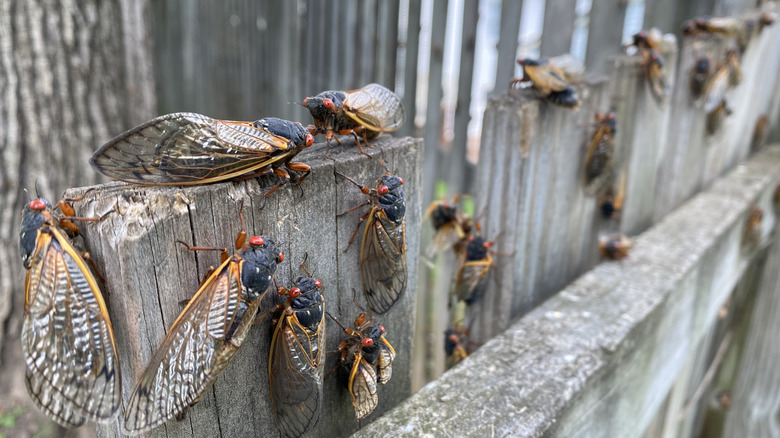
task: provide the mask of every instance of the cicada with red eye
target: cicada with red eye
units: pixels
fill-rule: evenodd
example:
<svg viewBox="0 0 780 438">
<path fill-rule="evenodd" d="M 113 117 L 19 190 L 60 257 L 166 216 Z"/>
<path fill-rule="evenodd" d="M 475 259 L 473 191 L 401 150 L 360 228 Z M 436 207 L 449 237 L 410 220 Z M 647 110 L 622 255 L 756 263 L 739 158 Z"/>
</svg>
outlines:
<svg viewBox="0 0 780 438">
<path fill-rule="evenodd" d="M 462 326 L 457 326 L 453 329 L 449 327 L 445 332 L 444 348 L 446 356 L 445 357 L 445 363 L 446 369 L 450 369 L 459 363 L 470 354 L 467 344 L 467 340 L 469 333 L 469 329 L 463 330 Z"/>
<path fill-rule="evenodd" d="M 311 277 L 302 264 L 301 268 L 306 275 L 297 278 L 289 290 L 283 287 L 278 288 L 278 294 L 287 296 L 287 301 L 282 307 L 282 312 L 275 324 L 268 361 L 271 402 L 277 426 L 285 437 L 298 437 L 313 429 L 319 418 L 323 401 L 324 354 L 325 344 L 324 300 L 320 292 L 322 282 Z"/>
<path fill-rule="evenodd" d="M 468 237 L 468 242 L 459 256 L 458 268 L 455 275 L 455 294 L 458 299 L 465 302 L 468 305 L 472 304 L 481 297 L 487 287 L 490 270 L 494 265 L 494 261 L 490 254 L 490 249 L 496 242 L 488 241 L 481 237 L 472 235 Z"/>
<path fill-rule="evenodd" d="M 571 108 L 577 110 L 580 102 L 574 89 L 565 78 L 564 74 L 559 68 L 552 66 L 547 62 L 534 59 L 520 58 L 516 60 L 523 70 L 523 76 L 519 78 L 513 78 L 510 83 L 510 87 L 516 84 L 526 82 L 530 82 L 533 88 L 544 98 L 555 104 Z"/>
<path fill-rule="evenodd" d="M 88 266 L 83 253 L 71 243 L 68 233 L 77 234 L 77 229 L 70 220 L 96 220 L 100 219 L 65 217 L 56 215 L 55 210 L 60 209 L 70 217 L 74 214 L 72 207 L 62 201 L 53 208 L 47 199 L 38 198 L 26 205 L 22 213 L 20 228 L 20 253 L 26 270 L 24 319 L 21 337 L 26 366 L 26 385 L 30 396 L 35 404 L 52 419 L 64 427 L 78 427 L 88 420 L 103 423 L 111 422 L 118 412 L 122 400 L 120 364 L 112 327 L 105 302 L 96 276 Z"/>
<path fill-rule="evenodd" d="M 310 111 L 315 124 L 309 127 L 309 131 L 314 135 L 321 133 L 325 134 L 329 145 L 331 140 L 341 141 L 333 134 L 344 135 L 350 134 L 354 136 L 356 144 L 361 153 L 365 154 L 360 145 L 360 134 L 368 147 L 368 139 L 377 137 L 380 133 L 396 131 L 404 124 L 405 115 L 400 97 L 382 85 L 373 83 L 356 90 L 348 91 L 324 91 L 312 97 L 308 97 L 303 100 L 303 105 Z"/>
<path fill-rule="evenodd" d="M 349 241 L 351 246 L 361 223 L 365 223 L 360 255 L 360 265 L 364 293 L 369 306 L 374 311 L 381 314 L 387 312 L 400 297 L 406 286 L 407 275 L 405 219 L 406 204 L 402 187 L 404 180 L 396 175 L 386 174 L 377 180 L 376 189 L 370 189 L 337 172 L 341 176 L 359 187 L 363 193 L 370 196 L 371 207 L 367 213 L 362 216 Z"/>
<path fill-rule="evenodd" d="M 442 201 L 433 201 L 423 217 L 430 218 L 435 231 L 432 243 L 432 251 L 436 253 L 442 253 L 452 248 L 462 241 L 470 230 L 470 219 L 466 216 L 459 214 L 457 204 L 459 197 L 457 194 L 452 202 Z"/>
<path fill-rule="evenodd" d="M 310 172 L 310 165 L 291 161 L 299 152 L 313 143 L 313 136 L 299 123 L 271 117 L 252 122 L 219 120 L 195 113 L 174 113 L 155 118 L 125 132 L 106 143 L 91 156 L 90 163 L 96 170 L 111 178 L 130 183 L 146 185 L 190 185 L 245 178 L 271 172 L 282 178 L 281 182 L 268 192 L 267 196 L 291 179 L 288 170 L 303 174 L 295 179 L 299 185 Z"/>
<path fill-rule="evenodd" d="M 377 383 L 385 384 L 392 378 L 392 364 L 396 354 L 392 346 L 384 337 L 385 329 L 382 325 L 372 325 L 365 313 L 361 313 L 355 320 L 353 328 L 345 327 L 345 333 L 350 336 L 341 342 L 338 348 L 340 352 L 340 365 L 349 371 L 348 386 L 356 416 L 358 421 L 370 414 L 378 404 Z"/>
<path fill-rule="evenodd" d="M 691 71 L 689 79 L 689 85 L 691 96 L 695 99 L 700 98 L 703 94 L 710 77 L 711 71 L 711 63 L 708 57 L 704 56 L 705 57 L 697 57 L 694 67 Z"/>
<path fill-rule="evenodd" d="M 207 274 L 195 294 L 173 324 L 142 374 L 125 408 L 124 415 L 123 434 L 136 435 L 154 428 L 173 418 L 181 418 L 189 407 L 197 403 L 238 351 L 250 329 L 263 297 L 272 284 L 277 265 L 284 260 L 283 254 L 270 237 L 252 236 L 245 245 L 245 233 L 241 232 L 236 240 L 237 253 L 228 258 L 226 248 L 211 248 L 193 247 L 181 242 L 191 250 L 220 250 L 223 254 L 221 265 Z"/>
<path fill-rule="evenodd" d="M 597 114 L 595 117 L 597 125 L 596 131 L 592 138 L 586 154 L 584 175 L 585 177 L 585 192 L 590 195 L 596 194 L 601 191 L 612 176 L 614 150 L 615 148 L 616 120 L 615 113 L 611 112 L 606 114 Z"/>
<path fill-rule="evenodd" d="M 625 236 L 621 235 L 614 235 L 610 236 L 606 236 L 600 239 L 599 244 L 599 250 L 602 256 L 609 259 L 618 260 L 628 256 L 629 251 L 633 244 L 631 240 Z"/>
</svg>

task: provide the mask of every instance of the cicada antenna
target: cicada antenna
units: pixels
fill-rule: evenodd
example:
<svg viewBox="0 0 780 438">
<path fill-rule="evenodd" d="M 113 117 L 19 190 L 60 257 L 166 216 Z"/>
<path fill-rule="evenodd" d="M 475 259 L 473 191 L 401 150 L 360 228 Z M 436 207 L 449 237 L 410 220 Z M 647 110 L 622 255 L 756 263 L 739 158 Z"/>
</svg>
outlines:
<svg viewBox="0 0 780 438">
<path fill-rule="evenodd" d="M 344 330 L 346 331 L 347 329 L 347 327 L 343 325 L 340 321 L 333 316 L 327 311 L 326 310 L 326 314 Z"/>
<path fill-rule="evenodd" d="M 300 265 L 300 269 L 304 272 L 307 277 L 312 277 L 312 273 L 311 275 L 308 270 L 305 267 L 308 257 L 308 252 L 306 252 L 304 256 L 304 258 Z"/>
</svg>

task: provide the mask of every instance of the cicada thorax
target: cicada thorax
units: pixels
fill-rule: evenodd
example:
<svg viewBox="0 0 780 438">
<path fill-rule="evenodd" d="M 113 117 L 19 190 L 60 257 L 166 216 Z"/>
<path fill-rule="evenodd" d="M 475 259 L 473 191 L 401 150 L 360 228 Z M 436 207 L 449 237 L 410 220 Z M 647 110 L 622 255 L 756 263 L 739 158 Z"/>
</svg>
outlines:
<svg viewBox="0 0 780 438">
<path fill-rule="evenodd" d="M 275 327 L 269 355 L 269 380 L 271 392 L 271 402 L 276 422 L 283 435 L 290 437 L 300 436 L 313 429 L 319 418 L 323 402 L 324 340 L 324 300 L 319 291 L 322 283 L 310 277 L 298 277 L 295 282 L 295 286 L 289 290 L 280 288 L 280 293 L 286 294 L 288 298 Z"/>
<path fill-rule="evenodd" d="M 20 231 L 20 252 L 26 269 L 24 321 L 21 335 L 23 352 L 27 366 L 26 385 L 33 402 L 52 419 L 65 427 L 78 427 L 86 421 L 109 422 L 117 415 L 121 400 L 121 376 L 118 353 L 108 313 L 98 281 L 81 254 L 69 239 L 69 232 L 60 225 L 64 218 L 57 216 L 49 202 L 42 197 L 31 201 L 23 210 Z"/>
<path fill-rule="evenodd" d="M 188 408 L 199 401 L 221 372 L 229 363 L 245 340 L 265 293 L 273 283 L 276 266 L 284 260 L 284 256 L 275 242 L 269 237 L 254 236 L 231 257 L 226 260 L 203 280 L 195 294 L 173 324 L 142 374 L 125 408 L 122 428 L 124 433 L 134 435 L 150 430 L 174 418 L 181 418 Z M 187 246 L 193 250 L 202 249 Z"/>
<path fill-rule="evenodd" d="M 487 241 L 483 238 L 478 236 L 470 236 L 468 242 L 460 256 L 459 268 L 456 272 L 455 285 L 455 294 L 459 300 L 463 301 L 468 305 L 472 304 L 480 298 L 487 287 L 489 279 L 489 274 L 494 262 L 489 252 L 489 248 L 493 245 L 493 242 Z"/>
</svg>

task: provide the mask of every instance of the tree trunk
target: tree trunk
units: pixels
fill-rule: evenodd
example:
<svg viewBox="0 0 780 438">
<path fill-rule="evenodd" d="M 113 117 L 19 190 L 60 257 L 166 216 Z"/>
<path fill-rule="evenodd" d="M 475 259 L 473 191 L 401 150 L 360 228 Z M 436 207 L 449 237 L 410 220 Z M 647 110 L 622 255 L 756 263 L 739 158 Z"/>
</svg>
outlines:
<svg viewBox="0 0 780 438">
<path fill-rule="evenodd" d="M 0 394 L 4 395 L 0 404 L 0 413 L 24 415 L 17 423 L 21 429 L 9 435 L 30 436 L 45 422 L 28 400 L 24 383 L 24 368 L 19 339 L 24 303 L 24 272 L 18 250 L 19 214 L 25 203 L 38 192 L 54 203 L 68 186 L 93 184 L 102 180 L 88 165 L 90 154 L 106 140 L 132 126 L 155 115 L 156 106 L 147 5 L 144 0 L 120 0 L 92 1 L 0 0 L 0 168 L 0 275 Z M 27 405 L 27 409 L 12 406 Z"/>
</svg>

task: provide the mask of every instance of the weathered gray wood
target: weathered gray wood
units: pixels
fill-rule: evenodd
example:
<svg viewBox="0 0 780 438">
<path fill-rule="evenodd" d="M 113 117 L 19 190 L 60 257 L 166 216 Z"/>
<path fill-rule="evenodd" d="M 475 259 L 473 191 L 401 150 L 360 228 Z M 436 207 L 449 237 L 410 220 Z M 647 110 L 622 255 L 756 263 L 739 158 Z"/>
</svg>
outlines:
<svg viewBox="0 0 780 438">
<path fill-rule="evenodd" d="M 475 46 L 477 35 L 477 24 L 479 16 L 479 0 L 468 0 L 464 2 L 463 15 L 463 23 L 461 35 L 460 64 L 458 79 L 458 89 L 454 120 L 453 139 L 446 157 L 443 161 L 446 165 L 437 172 L 446 181 L 451 194 L 464 193 L 472 187 L 474 166 L 466 160 L 468 136 L 468 126 L 471 119 L 470 112 L 475 61 Z"/>
<path fill-rule="evenodd" d="M 570 52 L 572 36 L 574 29 L 574 23 L 576 16 L 576 0 L 545 0 L 543 31 L 541 41 L 540 51 L 542 57 L 550 57 L 559 55 Z"/>
<path fill-rule="evenodd" d="M 602 263 L 485 344 L 458 366 L 361 431 L 355 436 L 386 436 L 401 430 L 410 435 L 464 436 L 642 436 L 695 347 L 712 328 L 722 305 L 755 257 L 756 248 L 743 245 L 744 224 L 753 204 L 771 212 L 771 198 L 780 177 L 780 146 L 773 146 L 738 167 L 636 239 L 636 244 L 628 258 L 620 262 Z M 774 215 L 766 215 L 761 228 L 762 242 L 776 244 Z"/>
<path fill-rule="evenodd" d="M 586 58 L 585 63 L 587 71 L 594 73 L 603 73 L 607 71 L 607 61 L 619 53 L 622 37 L 623 24 L 627 6 L 627 2 L 611 0 L 593 0 L 589 17 L 588 41 L 586 48 Z"/>
<path fill-rule="evenodd" d="M 388 1 L 383 1 L 378 5 L 377 18 L 377 26 L 376 30 L 378 43 L 376 47 L 376 75 L 374 81 L 383 84 L 391 89 L 395 89 L 398 46 L 398 36 L 399 0 L 392 0 Z"/>
<path fill-rule="evenodd" d="M 727 412 L 724 436 L 751 436 L 774 437 L 780 436 L 780 429 L 777 424 L 780 388 L 780 377 L 776 360 L 778 353 L 777 335 L 780 331 L 780 297 L 777 292 L 780 287 L 780 273 L 777 268 L 780 264 L 780 245 L 776 244 L 769 249 L 767 267 L 762 274 L 754 312 L 745 339 L 742 356 L 737 368 L 737 373 L 732 400 L 731 409 Z"/>
<path fill-rule="evenodd" d="M 15 425 L 5 425 L 0 433 L 9 436 L 32 436 L 45 428 L 52 434 L 63 433 L 30 402 L 24 382 L 25 367 L 20 338 L 24 308 L 24 272 L 19 251 L 19 221 L 22 207 L 38 194 L 55 203 L 68 186 L 93 184 L 103 179 L 89 168 L 87 161 L 93 150 L 113 134 L 153 116 L 156 99 L 149 31 L 150 5 L 145 1 L 114 0 L 102 2 L 90 2 L 0 1 L 0 201 L 4 207 L 0 211 L 0 383 L 0 409 L 7 418 L 15 419 Z"/>
<path fill-rule="evenodd" d="M 106 279 L 108 303 L 123 366 L 124 393 L 127 400 L 147 362 L 182 309 L 180 301 L 191 297 L 208 267 L 219 264 L 218 254 L 210 252 L 191 253 L 174 241 L 179 240 L 202 246 L 231 247 L 240 227 L 237 215 L 242 204 L 248 233 L 271 236 L 281 243 L 286 261 L 277 268 L 276 283 L 288 286 L 300 272 L 298 267 L 308 252 L 307 269 L 323 283 L 327 311 L 346 325 L 351 323 L 361 310 L 353 304 L 353 289 L 358 291 L 357 300 L 365 305 L 359 268 L 360 237 L 348 248 L 348 240 L 365 209 L 345 215 L 341 214 L 367 200 L 357 187 L 334 174 L 336 170 L 374 188 L 376 178 L 384 173 L 380 159 L 404 178 L 407 203 L 408 286 L 402 297 L 387 314 L 374 317 L 387 328 L 387 337 L 397 351 L 392 380 L 379 388 L 380 404 L 367 423 L 411 393 L 410 366 L 411 358 L 420 211 L 421 141 L 409 138 L 397 139 L 382 135 L 374 148 L 366 148 L 373 158 L 362 156 L 349 138 L 330 150 L 330 160 L 325 160 L 323 143 L 303 152 L 299 158 L 313 167 L 313 173 L 302 183 L 303 193 L 291 184 L 276 191 L 262 208 L 263 194 L 277 182 L 276 177 L 191 187 L 140 187 L 117 183 L 98 187 L 76 206 L 80 214 L 100 214 L 115 207 L 117 211 L 96 225 L 85 226 L 86 243 Z M 153 432 L 152 436 L 268 436 L 277 434 L 268 399 L 267 359 L 271 333 L 270 319 L 254 326 L 242 348 L 201 402 L 189 410 L 185 422 L 171 422 Z M 342 436 L 359 429 L 342 374 L 337 373 L 325 382 L 325 404 L 315 436 Z M 327 350 L 334 351 L 345 334 L 332 320 L 327 320 Z M 261 313 L 284 300 L 271 291 L 261 306 Z M 331 370 L 338 361 L 338 354 L 328 354 L 324 369 Z M 118 436 L 116 427 L 100 427 L 100 436 Z M 84 192 L 82 188 L 68 193 Z"/>
<path fill-rule="evenodd" d="M 421 0 L 409 0 L 408 7 L 406 37 L 403 43 L 404 56 L 403 89 L 402 102 L 405 112 L 407 121 L 399 131 L 398 135 L 415 135 L 415 128 L 416 106 L 418 65 L 421 4 Z"/>
<path fill-rule="evenodd" d="M 491 99 L 483 123 L 482 144 L 490 146 L 481 148 L 476 180 L 475 216 L 482 226 L 482 236 L 497 241 L 496 249 L 494 279 L 483 297 L 469 311 L 473 339 L 483 341 L 503 330 L 512 319 L 530 310 L 592 265 L 595 259 L 598 227 L 600 222 L 595 196 L 586 196 L 583 190 L 584 161 L 588 142 L 593 133 L 591 126 L 594 113 L 608 111 L 608 98 L 605 80 L 599 79 L 580 89 L 584 107 L 577 112 L 536 99 L 532 90 L 513 90 L 508 94 Z"/>
<path fill-rule="evenodd" d="M 502 0 L 501 9 L 496 76 L 494 85 L 496 90 L 502 91 L 506 89 L 510 81 L 515 75 L 515 69 L 520 27 L 521 13 L 523 4 L 523 0 Z"/>
<path fill-rule="evenodd" d="M 678 6 L 679 2 L 675 0 L 657 0 L 653 1 L 645 2 L 644 6 L 643 29 L 657 28 L 664 33 L 676 33 L 679 39 L 680 33 L 680 25 L 683 20 L 678 19 Z"/>
</svg>

